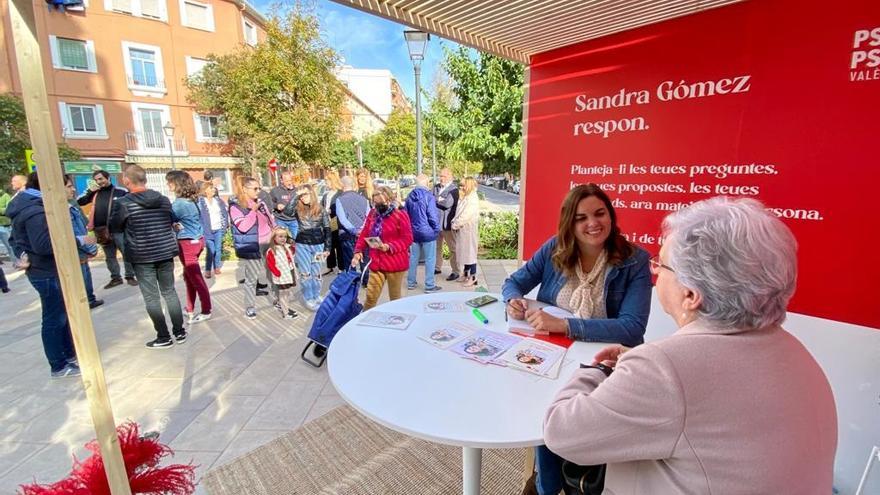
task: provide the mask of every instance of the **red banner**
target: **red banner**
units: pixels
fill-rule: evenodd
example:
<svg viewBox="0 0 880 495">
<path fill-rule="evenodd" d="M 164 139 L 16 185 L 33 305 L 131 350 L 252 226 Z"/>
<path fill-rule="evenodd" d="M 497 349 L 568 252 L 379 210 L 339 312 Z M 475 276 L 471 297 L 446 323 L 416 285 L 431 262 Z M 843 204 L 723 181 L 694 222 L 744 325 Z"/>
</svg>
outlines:
<svg viewBox="0 0 880 495">
<path fill-rule="evenodd" d="M 791 227 L 799 242 L 799 283 L 790 311 L 879 328 L 880 259 L 874 250 L 878 247 L 880 168 L 880 2 L 873 0 L 844 1 L 833 4 L 795 0 L 762 0 L 732 5 L 538 55 L 532 58 L 529 91 L 524 255 L 526 260 L 555 230 L 559 206 L 567 190 L 580 183 L 600 183 L 614 200 L 623 232 L 653 253 L 659 251 L 659 224 L 665 215 L 701 199 L 721 194 L 757 198 Z"/>
</svg>

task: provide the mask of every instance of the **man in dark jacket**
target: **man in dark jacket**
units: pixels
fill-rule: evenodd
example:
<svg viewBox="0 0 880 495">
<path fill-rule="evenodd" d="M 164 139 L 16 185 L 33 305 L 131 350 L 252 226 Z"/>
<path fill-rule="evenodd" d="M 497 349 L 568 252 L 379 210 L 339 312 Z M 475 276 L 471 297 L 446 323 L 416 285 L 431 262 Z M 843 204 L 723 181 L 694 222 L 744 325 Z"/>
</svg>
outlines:
<svg viewBox="0 0 880 495">
<path fill-rule="evenodd" d="M 37 174 L 33 172 L 28 178 L 26 188 L 14 197 L 7 208 L 6 213 L 12 221 L 12 236 L 13 248 L 17 256 L 27 260 L 26 276 L 40 296 L 42 311 L 41 335 L 44 351 L 51 369 L 51 377 L 56 378 L 80 375 L 57 269 L 50 238 L 48 226 Z"/>
<path fill-rule="evenodd" d="M 432 293 L 442 289 L 435 284 L 435 277 L 434 270 L 437 252 L 436 241 L 440 232 L 439 216 L 435 198 L 428 188 L 428 177 L 424 174 L 419 174 L 416 179 L 416 186 L 410 193 L 405 202 L 405 206 L 410 218 L 413 235 L 413 242 L 410 247 L 410 261 L 407 281 L 409 290 L 414 290 L 417 286 L 416 276 L 420 257 L 424 252 L 425 262 L 425 293 Z"/>
<path fill-rule="evenodd" d="M 295 239 L 298 232 L 298 226 L 293 214 L 296 204 L 296 187 L 293 173 L 289 171 L 284 171 L 281 175 L 281 185 L 274 187 L 269 194 L 271 203 L 267 203 L 272 207 L 276 224 L 287 229 L 291 239 Z M 291 204 L 291 208 L 286 207 Z"/>
<path fill-rule="evenodd" d="M 107 227 L 110 215 L 114 208 L 115 201 L 127 194 L 126 190 L 113 186 L 108 173 L 102 169 L 92 173 L 93 184 L 77 199 L 77 204 L 81 206 L 91 205 L 90 221 L 87 229 L 97 231 Z M 123 283 L 116 254 L 118 249 L 123 258 L 125 272 L 125 279 L 129 285 L 137 285 L 133 268 L 130 262 L 124 257 L 124 233 L 109 231 L 109 242 L 102 244 L 102 248 L 104 252 L 106 263 L 111 275 L 111 280 L 103 289 L 109 289 Z"/>
<path fill-rule="evenodd" d="M 147 311 L 157 333 L 157 338 L 146 343 L 147 347 L 153 349 L 165 348 L 184 343 L 187 336 L 183 324 L 183 317 L 180 302 L 174 286 L 174 259 L 179 253 L 178 243 L 173 227 L 171 204 L 168 198 L 155 191 L 146 188 L 146 173 L 139 165 L 130 165 L 124 170 L 123 183 L 129 190 L 129 194 L 117 200 L 110 218 L 110 227 L 112 231 L 125 232 L 125 256 L 133 265 Z M 167 306 L 172 325 L 173 341 L 169 333 L 160 300 L 160 293 Z"/>
<path fill-rule="evenodd" d="M 449 168 L 443 168 L 440 173 L 440 184 L 435 185 L 435 195 L 437 203 L 437 207 L 440 211 L 441 232 L 436 244 L 436 261 L 435 274 L 440 274 L 443 262 L 442 250 L 444 241 L 449 248 L 450 256 L 451 273 L 446 280 L 451 281 L 459 278 L 459 266 L 455 251 L 455 234 L 452 230 L 451 223 L 455 216 L 459 201 L 459 189 L 453 181 L 452 173 Z"/>
</svg>

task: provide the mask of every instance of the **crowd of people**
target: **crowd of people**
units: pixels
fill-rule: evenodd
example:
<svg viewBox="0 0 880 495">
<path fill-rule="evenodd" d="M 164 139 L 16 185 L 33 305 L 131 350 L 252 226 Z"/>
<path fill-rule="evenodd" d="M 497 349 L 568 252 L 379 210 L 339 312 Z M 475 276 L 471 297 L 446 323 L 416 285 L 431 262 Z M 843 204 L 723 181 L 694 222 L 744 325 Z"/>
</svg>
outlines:
<svg viewBox="0 0 880 495">
<path fill-rule="evenodd" d="M 797 244 L 790 230 L 756 200 L 719 197 L 697 202 L 668 216 L 662 225 L 663 243 L 656 257 L 625 238 L 610 198 L 597 184 L 572 187 L 562 203 L 557 230 L 522 267 L 505 280 L 502 293 L 508 318 L 526 320 L 538 331 L 582 341 L 612 343 L 573 374 L 546 411 L 543 445 L 535 449 L 536 469 L 523 494 L 684 493 L 830 493 L 837 438 L 837 420 L 833 394 L 824 373 L 802 343 L 781 327 L 797 280 Z M 464 288 L 475 285 L 479 212 L 475 180 L 465 177 L 458 184 L 446 168 L 432 191 L 424 174 L 404 201 L 389 187 L 374 187 L 366 169 L 344 178 L 330 172 L 324 194 L 284 173 L 278 186 L 267 193 L 255 178 L 241 177 L 227 205 L 217 194 L 217 185 L 205 177 L 200 184 L 183 172 L 169 172 L 166 179 L 175 201 L 147 188 L 145 170 L 134 164 L 124 170 L 120 189 L 96 171 L 94 188 L 74 202 L 74 183 L 66 176 L 71 218 L 90 304 L 97 307 L 87 261 L 102 247 L 106 253 L 112 288 L 126 280 L 139 287 L 157 335 L 146 347 L 163 348 L 186 342 L 188 326 L 212 317 L 211 294 L 204 279 L 221 274 L 223 236 L 231 232 L 247 319 L 256 317 L 256 297 L 271 296 L 283 319 L 299 317 L 290 302 L 297 287 L 310 311 L 322 302 L 322 276 L 350 267 L 365 272 L 367 310 L 375 305 L 386 284 L 390 299 L 400 298 L 405 278 L 408 290 L 418 290 L 418 266 L 424 257 L 424 292 L 442 290 L 435 282 L 443 267 L 443 247 L 448 245 L 451 269 L 447 281 L 459 280 Z M 37 174 L 13 178 L 14 197 L 0 197 L 1 214 L 0 231 L 42 301 L 42 341 L 53 377 L 79 375 L 47 226 Z M 644 343 L 653 292 L 678 329 L 671 337 Z M 538 287 L 537 300 L 568 310 L 574 316 L 562 319 L 530 306 L 524 296 Z M 183 309 L 174 287 L 175 256 L 182 263 L 187 298 Z M 171 320 L 170 332 L 159 300 L 163 297 Z M 88 217 L 78 207 L 83 203 L 92 203 Z M 122 250 L 124 272 L 114 257 Z M 204 269 L 198 262 L 206 248 Z"/>
<path fill-rule="evenodd" d="M 147 186 L 146 171 L 138 165 L 129 165 L 121 175 L 121 185 L 115 185 L 106 171 L 95 171 L 85 192 L 77 198 L 73 178 L 65 176 L 67 197 L 90 309 L 105 304 L 95 295 L 89 262 L 102 249 L 110 276 L 105 291 L 126 283 L 138 287 L 156 334 L 145 346 L 155 350 L 185 343 L 188 328 L 212 318 L 213 308 L 208 279 L 222 274 L 224 238 L 229 234 L 238 262 L 236 276 L 242 291 L 245 318 L 257 319 L 257 296 L 269 296 L 283 320 L 300 317 L 292 303 L 295 293 L 300 293 L 304 307 L 316 312 L 323 300 L 323 278 L 337 270 L 363 270 L 367 309 L 374 307 L 386 284 L 390 299 L 400 298 L 404 279 L 409 290 L 418 290 L 417 271 L 423 256 L 425 261 L 424 292 L 429 293 L 441 290 L 434 277 L 441 272 L 443 254 L 437 238 L 445 238 L 451 249 L 451 272 L 448 280 L 461 280 L 465 286 L 475 286 L 478 208 L 473 178 L 463 179 L 461 196 L 449 170 L 443 169 L 440 182 L 431 192 L 427 175 L 420 175 L 405 201 L 388 187 L 374 187 L 368 170 L 360 169 L 352 176 L 341 177 L 334 170 L 325 174 L 325 189 L 319 198 L 314 184 L 297 180 L 291 171 L 282 172 L 278 185 L 267 192 L 256 178 L 239 177 L 230 196 L 225 201 L 219 194 L 220 185 L 207 170 L 199 180 L 185 171 L 171 170 L 164 178 L 174 201 Z M 52 253 L 37 172 L 11 178 L 12 191 L 0 197 L 0 238 L 18 267 L 25 268 L 28 279 L 40 295 L 43 314 L 42 333 L 43 343 L 53 377 L 76 376 L 80 371 L 66 344 L 71 337 Z M 175 287 L 175 257 L 181 265 L 185 289 L 183 305 Z M 0 268 L 0 290 L 10 290 Z"/>
</svg>

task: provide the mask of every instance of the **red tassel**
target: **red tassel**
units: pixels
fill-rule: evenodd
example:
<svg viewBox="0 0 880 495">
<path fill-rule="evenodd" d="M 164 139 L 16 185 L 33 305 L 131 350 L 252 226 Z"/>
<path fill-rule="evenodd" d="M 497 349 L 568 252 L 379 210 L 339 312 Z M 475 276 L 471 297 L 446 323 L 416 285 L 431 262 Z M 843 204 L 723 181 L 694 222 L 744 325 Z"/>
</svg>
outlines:
<svg viewBox="0 0 880 495">
<path fill-rule="evenodd" d="M 190 495 L 195 491 L 194 474 L 195 467 L 191 464 L 177 464 L 159 467 L 159 463 L 162 458 L 174 454 L 170 448 L 158 442 L 158 438 L 141 438 L 137 423 L 127 421 L 116 429 L 132 494 L 165 495 Z M 104 465 L 98 442 L 94 440 L 85 445 L 92 452 L 91 456 L 82 462 L 74 458 L 74 466 L 68 478 L 49 485 L 21 485 L 21 495 L 111 495 L 108 482 L 104 470 Z"/>
</svg>

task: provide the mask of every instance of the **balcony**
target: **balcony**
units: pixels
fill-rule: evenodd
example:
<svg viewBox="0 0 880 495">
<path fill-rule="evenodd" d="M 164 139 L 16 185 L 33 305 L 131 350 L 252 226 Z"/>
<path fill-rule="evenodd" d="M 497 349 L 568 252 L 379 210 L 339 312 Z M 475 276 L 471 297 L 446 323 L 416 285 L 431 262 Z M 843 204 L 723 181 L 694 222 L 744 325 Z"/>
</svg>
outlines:
<svg viewBox="0 0 880 495">
<path fill-rule="evenodd" d="M 129 89 L 137 96 L 146 96 L 159 97 L 167 93 L 167 90 L 164 79 L 153 77 L 137 77 L 127 76 L 127 81 Z"/>
<path fill-rule="evenodd" d="M 162 132 L 148 132 L 130 131 L 124 133 L 127 155 L 150 156 L 170 156 L 169 139 Z M 185 136 L 180 135 L 170 138 L 173 142 L 174 156 L 189 156 Z"/>
</svg>

